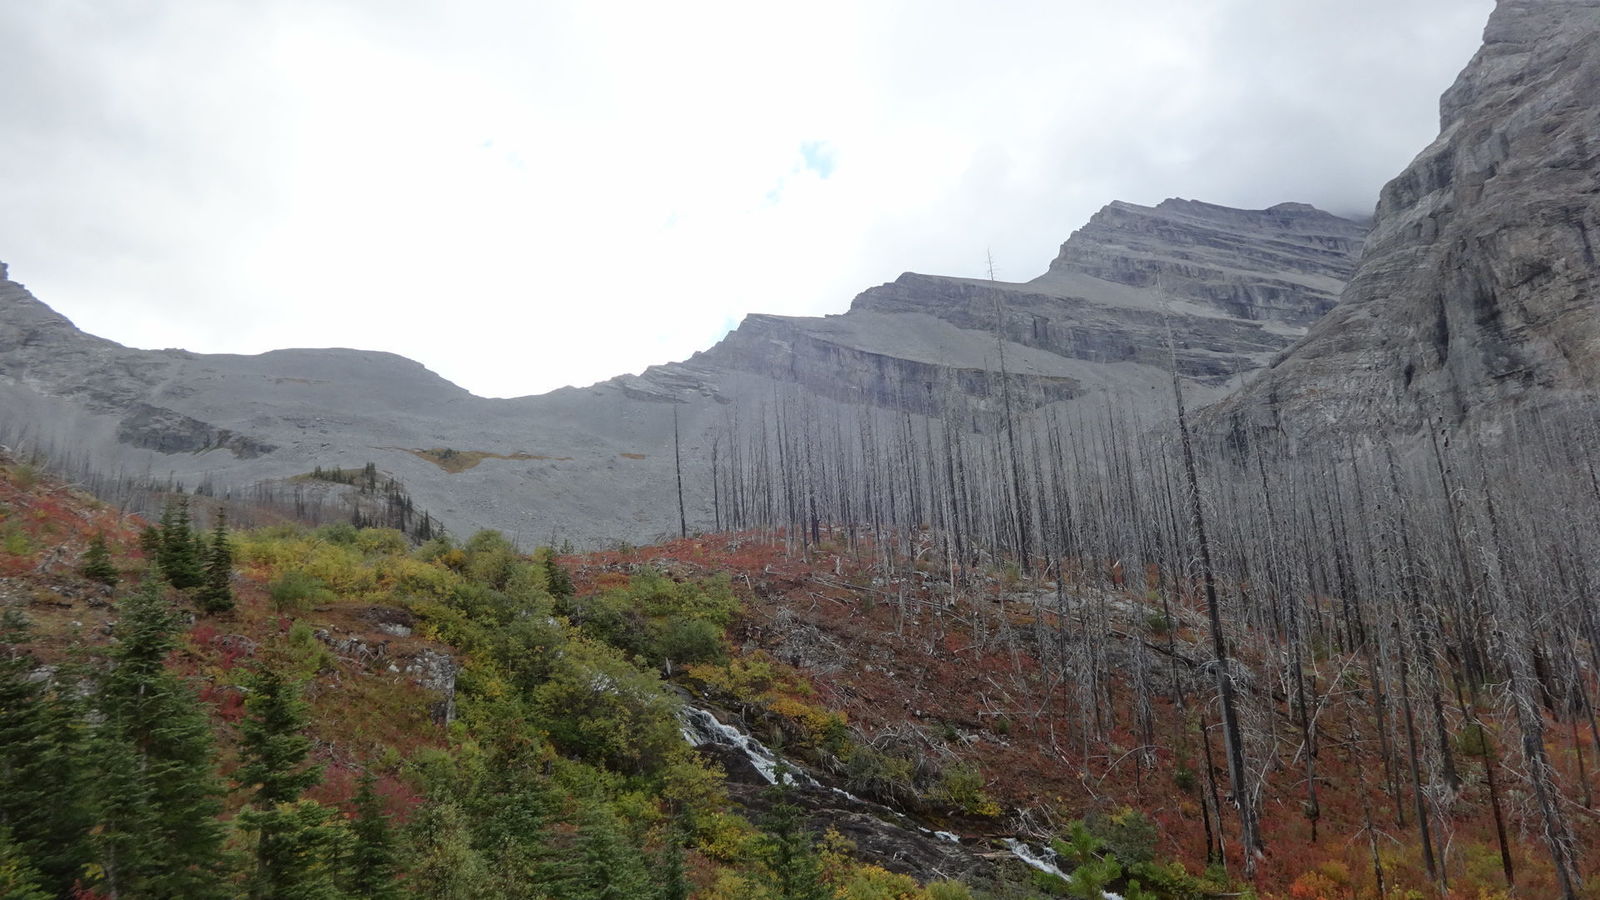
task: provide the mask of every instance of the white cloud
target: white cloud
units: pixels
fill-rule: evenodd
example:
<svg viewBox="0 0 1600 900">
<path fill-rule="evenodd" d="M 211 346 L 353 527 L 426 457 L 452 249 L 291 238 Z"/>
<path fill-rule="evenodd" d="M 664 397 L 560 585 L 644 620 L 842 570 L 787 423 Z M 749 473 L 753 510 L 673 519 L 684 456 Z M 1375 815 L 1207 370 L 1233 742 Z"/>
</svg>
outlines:
<svg viewBox="0 0 1600 900">
<path fill-rule="evenodd" d="M 1379 186 L 1433 136 L 1435 99 L 1474 50 L 1490 0 L 1352 0 L 1337 7 L 1266 0 L 1010 3 L 382 3 L 286 1 L 263 4 L 16 4 L 0 12 L 10 51 L 0 62 L 8 140 L 1 145 L 0 257 L 43 298 L 93 332 L 132 344 L 248 353 L 281 346 L 356 346 L 405 353 L 480 394 L 510 395 L 593 381 L 700 350 L 746 312 L 842 312 L 855 292 L 908 270 L 977 275 L 991 247 L 1003 278 L 1026 279 L 1042 271 L 1068 233 L 1110 199 L 1154 202 L 1172 194 L 1255 207 L 1294 198 L 1345 211 L 1369 211 Z"/>
</svg>

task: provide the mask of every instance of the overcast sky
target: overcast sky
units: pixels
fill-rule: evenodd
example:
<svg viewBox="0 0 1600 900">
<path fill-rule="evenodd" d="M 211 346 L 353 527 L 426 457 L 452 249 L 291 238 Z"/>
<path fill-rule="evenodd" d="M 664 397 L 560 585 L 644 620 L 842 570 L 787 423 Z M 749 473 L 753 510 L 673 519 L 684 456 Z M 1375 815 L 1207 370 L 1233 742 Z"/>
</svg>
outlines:
<svg viewBox="0 0 1600 900">
<path fill-rule="evenodd" d="M 1052 0 L 1045 2 L 618 2 L 358 0 L 58 0 L 0 4 L 0 260 L 39 297 L 89 331 L 133 346 L 247 353 L 288 346 L 345 346 L 401 352 L 482 396 L 513 396 L 599 380 L 706 348 L 748 313 L 842 313 L 857 292 L 907 271 L 976 276 L 991 249 L 1000 279 L 1022 281 L 1042 273 L 1068 234 L 1111 199 L 1152 204 L 1172 195 L 1253 209 L 1292 199 L 1346 214 L 1370 214 L 1379 188 L 1437 134 L 1437 99 L 1476 49 L 1492 0 Z"/>
</svg>

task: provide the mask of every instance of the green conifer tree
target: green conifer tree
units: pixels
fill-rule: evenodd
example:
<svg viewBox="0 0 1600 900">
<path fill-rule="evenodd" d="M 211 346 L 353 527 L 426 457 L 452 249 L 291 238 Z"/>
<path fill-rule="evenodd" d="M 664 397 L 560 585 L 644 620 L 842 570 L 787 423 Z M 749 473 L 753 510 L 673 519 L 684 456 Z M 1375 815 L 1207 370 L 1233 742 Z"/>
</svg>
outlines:
<svg viewBox="0 0 1600 900">
<path fill-rule="evenodd" d="M 479 900 L 489 893 L 493 881 L 482 856 L 474 847 L 467 819 L 458 803 L 450 799 L 434 798 L 417 810 L 407 828 L 411 860 L 406 888 L 417 898 L 439 898 L 443 900 Z"/>
<path fill-rule="evenodd" d="M 303 792 L 321 779 L 321 767 L 306 764 L 312 741 L 303 733 L 309 719 L 300 684 L 286 677 L 277 669 L 267 664 L 245 676 L 246 716 L 241 725 L 239 785 L 252 791 L 251 807 L 240 814 L 241 824 L 256 836 L 254 869 L 248 879 L 251 898 L 301 897 L 317 898 L 334 896 L 338 857 L 343 856 L 345 829 L 334 824 L 331 809 L 300 797 Z"/>
<path fill-rule="evenodd" d="M 157 525 L 146 525 L 141 529 L 138 541 L 140 547 L 145 556 L 146 562 L 151 565 L 158 565 L 162 546 L 161 531 Z"/>
<path fill-rule="evenodd" d="M 223 880 L 228 861 L 223 849 L 224 829 L 217 817 L 222 809 L 210 725 L 196 697 L 166 666 L 166 658 L 176 646 L 180 620 L 155 579 L 147 577 L 137 592 L 121 602 L 110 671 L 102 677 L 96 700 L 103 720 L 93 736 L 94 796 L 99 823 L 96 842 L 109 893 L 120 898 L 219 898 L 229 895 Z"/>
<path fill-rule="evenodd" d="M 777 772 L 777 783 L 766 793 L 772 804 L 759 823 L 763 833 L 758 852 L 765 869 L 768 884 L 776 900 L 827 900 L 833 893 L 823 881 L 820 859 L 815 847 L 814 835 L 808 826 L 802 809 L 790 800 L 793 789 L 786 769 L 780 765 Z"/>
<path fill-rule="evenodd" d="M 52 895 L 41 887 L 42 875 L 32 863 L 20 844 L 13 839 L 9 829 L 0 825 L 0 898 L 7 900 L 51 900 Z"/>
<path fill-rule="evenodd" d="M 571 598 L 575 592 L 575 588 L 569 573 L 555 561 L 555 552 L 549 548 L 543 548 L 541 552 L 542 564 L 546 574 L 548 591 L 553 596 L 559 598 Z"/>
<path fill-rule="evenodd" d="M 23 649 L 30 634 L 28 623 L 13 607 L 0 611 L 0 827 L 8 828 L 19 859 L 24 857 L 36 868 L 40 885 L 52 892 L 66 894 L 89 860 L 87 840 L 90 819 L 84 795 L 85 782 L 82 709 L 68 673 L 60 668 L 49 681 L 30 678 L 33 660 Z"/>
<path fill-rule="evenodd" d="M 590 807 L 580 826 L 579 848 L 581 860 L 575 889 L 569 895 L 576 900 L 631 900 L 650 897 L 653 893 L 649 876 L 644 867 L 639 849 L 628 840 L 614 814 L 606 804 L 599 801 Z"/>
<path fill-rule="evenodd" d="M 298 900 L 343 900 L 347 895 L 339 888 L 340 866 L 350 847 L 349 828 L 335 819 L 335 810 L 313 800 L 301 799 L 264 809 L 248 808 L 241 811 L 239 819 L 242 828 L 257 835 L 257 865 L 246 879 L 247 895 L 255 900 L 278 900 L 283 897 Z"/>
<path fill-rule="evenodd" d="M 113 587 L 119 582 L 119 574 L 111 559 L 103 532 L 97 532 L 92 539 L 83 557 L 80 570 L 84 577 Z"/>
<path fill-rule="evenodd" d="M 363 772 L 354 801 L 356 815 L 351 823 L 352 841 L 345 868 L 345 891 L 353 900 L 395 900 L 399 895 L 396 879 L 398 868 L 394 834 L 375 788 L 376 779 L 371 772 Z"/>
<path fill-rule="evenodd" d="M 232 587 L 233 554 L 227 531 L 224 511 L 219 509 L 211 540 L 206 550 L 204 566 L 200 588 L 196 595 L 196 604 L 203 612 L 216 613 L 232 610 L 236 602 Z"/>
<path fill-rule="evenodd" d="M 199 586 L 202 581 L 201 555 L 197 538 L 192 529 L 188 498 L 181 495 L 167 503 L 164 508 L 159 532 L 160 542 L 157 554 L 157 563 L 164 578 L 174 587 L 180 590 L 187 590 Z"/>
<path fill-rule="evenodd" d="M 684 851 L 685 836 L 681 823 L 675 822 L 667 831 L 662 850 L 656 862 L 656 900 L 688 900 L 692 891 L 687 875 Z"/>
</svg>

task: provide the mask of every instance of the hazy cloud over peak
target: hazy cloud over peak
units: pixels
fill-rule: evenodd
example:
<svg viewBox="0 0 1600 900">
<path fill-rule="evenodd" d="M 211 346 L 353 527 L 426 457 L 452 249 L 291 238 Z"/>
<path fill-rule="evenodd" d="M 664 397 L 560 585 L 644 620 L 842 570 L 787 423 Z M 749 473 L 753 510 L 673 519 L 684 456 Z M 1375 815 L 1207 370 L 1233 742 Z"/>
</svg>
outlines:
<svg viewBox="0 0 1600 900">
<path fill-rule="evenodd" d="M 978 275 L 991 248 L 1001 277 L 1020 281 L 1041 273 L 1069 232 L 1114 198 L 1149 204 L 1173 195 L 1250 208 L 1296 199 L 1349 215 L 1370 213 L 1379 188 L 1437 133 L 1436 100 L 1477 47 L 1490 0 L 1348 0 L 1335 4 L 1250 0 L 865 4 L 397 2 L 21 3 L 0 6 L 0 113 L 7 126 L 0 148 L 0 256 L 34 292 L 91 331 L 131 345 L 249 353 L 284 346 L 356 346 L 408 354 L 477 393 L 506 396 L 586 382 L 691 354 L 749 312 L 842 312 L 855 292 L 908 270 Z"/>
</svg>

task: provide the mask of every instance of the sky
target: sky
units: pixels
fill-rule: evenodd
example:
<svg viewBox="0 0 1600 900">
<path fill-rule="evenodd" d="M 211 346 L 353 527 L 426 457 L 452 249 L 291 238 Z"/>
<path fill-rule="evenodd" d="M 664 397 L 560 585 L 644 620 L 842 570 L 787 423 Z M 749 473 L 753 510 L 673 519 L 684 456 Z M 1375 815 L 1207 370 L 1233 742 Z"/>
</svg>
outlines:
<svg viewBox="0 0 1600 900">
<path fill-rule="evenodd" d="M 750 313 L 841 314 L 858 292 L 909 271 L 978 277 L 991 253 L 999 279 L 1023 282 L 1042 273 L 1068 235 L 1105 203 L 1181 197 L 1252 209 L 1295 200 L 1347 215 L 1370 215 L 1380 188 L 1438 133 L 1437 98 L 1477 49 L 1493 0 L 1165 0 L 692 2 L 520 0 L 58 0 L 0 4 L 0 252 L 13 278 L 85 330 L 136 347 L 250 354 L 280 347 L 342 346 L 402 353 L 481 396 L 517 396 L 601 380 L 704 350 Z"/>
</svg>

